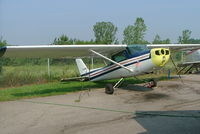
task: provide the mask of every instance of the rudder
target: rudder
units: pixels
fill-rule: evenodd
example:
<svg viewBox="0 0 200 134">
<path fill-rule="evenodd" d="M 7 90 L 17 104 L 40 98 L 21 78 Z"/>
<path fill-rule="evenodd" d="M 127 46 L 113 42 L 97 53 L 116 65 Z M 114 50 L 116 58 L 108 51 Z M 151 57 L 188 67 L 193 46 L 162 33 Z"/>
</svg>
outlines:
<svg viewBox="0 0 200 134">
<path fill-rule="evenodd" d="M 89 72 L 89 71 L 87 67 L 85 64 L 82 59 L 76 59 L 76 63 L 79 71 L 80 73 L 80 75 L 82 75 Z"/>
</svg>

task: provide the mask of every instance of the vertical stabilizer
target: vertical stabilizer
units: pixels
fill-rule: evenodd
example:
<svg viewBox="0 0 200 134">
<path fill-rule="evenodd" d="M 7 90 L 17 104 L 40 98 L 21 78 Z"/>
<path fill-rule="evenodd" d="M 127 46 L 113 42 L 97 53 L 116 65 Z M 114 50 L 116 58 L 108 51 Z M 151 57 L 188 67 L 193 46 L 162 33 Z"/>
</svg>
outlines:
<svg viewBox="0 0 200 134">
<path fill-rule="evenodd" d="M 79 71 L 80 73 L 80 75 L 82 75 L 89 72 L 89 71 L 87 67 L 85 64 L 82 59 L 76 59 L 76 63 Z"/>
</svg>

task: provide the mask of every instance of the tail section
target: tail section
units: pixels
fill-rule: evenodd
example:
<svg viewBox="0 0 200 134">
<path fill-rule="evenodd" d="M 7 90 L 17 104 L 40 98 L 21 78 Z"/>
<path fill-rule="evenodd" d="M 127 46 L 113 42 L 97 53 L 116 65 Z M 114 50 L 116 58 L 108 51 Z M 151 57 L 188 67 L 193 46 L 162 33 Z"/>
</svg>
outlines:
<svg viewBox="0 0 200 134">
<path fill-rule="evenodd" d="M 80 75 L 82 75 L 89 72 L 89 71 L 87 67 L 85 64 L 82 59 L 76 59 L 76 63 L 79 71 L 80 73 Z"/>
</svg>

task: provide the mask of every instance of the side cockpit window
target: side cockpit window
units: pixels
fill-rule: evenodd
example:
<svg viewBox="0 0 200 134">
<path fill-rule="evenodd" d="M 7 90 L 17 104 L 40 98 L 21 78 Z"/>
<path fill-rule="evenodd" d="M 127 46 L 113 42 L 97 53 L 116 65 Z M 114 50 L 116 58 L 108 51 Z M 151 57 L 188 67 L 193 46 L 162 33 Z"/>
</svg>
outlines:
<svg viewBox="0 0 200 134">
<path fill-rule="evenodd" d="M 126 58 L 124 51 L 120 52 L 112 56 L 112 60 L 117 61 L 115 62 L 119 62 L 125 60 Z"/>
</svg>

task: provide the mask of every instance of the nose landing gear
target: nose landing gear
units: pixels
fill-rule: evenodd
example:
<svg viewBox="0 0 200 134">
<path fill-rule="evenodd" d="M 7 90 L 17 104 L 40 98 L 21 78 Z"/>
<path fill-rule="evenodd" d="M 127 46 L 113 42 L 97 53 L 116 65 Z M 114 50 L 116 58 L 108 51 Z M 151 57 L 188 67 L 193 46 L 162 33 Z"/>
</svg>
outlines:
<svg viewBox="0 0 200 134">
<path fill-rule="evenodd" d="M 153 79 L 151 79 L 145 86 L 145 87 L 150 88 L 156 87 L 157 86 L 157 82 Z"/>
</svg>

